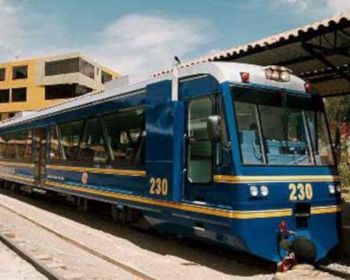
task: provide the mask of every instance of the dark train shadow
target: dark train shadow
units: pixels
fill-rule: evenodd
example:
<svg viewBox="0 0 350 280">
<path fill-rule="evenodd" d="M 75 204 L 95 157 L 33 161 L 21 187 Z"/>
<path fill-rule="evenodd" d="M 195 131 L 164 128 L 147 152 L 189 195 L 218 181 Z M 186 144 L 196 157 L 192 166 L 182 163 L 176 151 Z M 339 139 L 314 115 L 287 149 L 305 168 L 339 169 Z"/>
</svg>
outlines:
<svg viewBox="0 0 350 280">
<path fill-rule="evenodd" d="M 331 251 L 327 259 L 326 259 L 322 262 L 327 265 L 335 262 L 345 266 L 350 266 L 350 202 L 348 201 L 343 200 L 342 205 L 342 223 L 341 238 L 341 242 L 335 249 Z"/>
<path fill-rule="evenodd" d="M 245 253 L 232 251 L 221 247 L 189 239 L 180 239 L 173 236 L 159 233 L 152 230 L 144 230 L 127 225 L 115 224 L 107 213 L 95 213 L 78 211 L 74 205 L 63 203 L 54 199 L 36 195 L 20 195 L 0 188 L 0 193 L 17 199 L 32 205 L 88 226 L 127 240 L 144 249 L 163 255 L 172 255 L 184 259 L 183 266 L 204 266 L 226 274 L 240 276 L 253 276 L 259 274 L 270 274 L 274 272 L 275 268 L 275 264 L 265 261 L 261 259 Z"/>
<path fill-rule="evenodd" d="M 350 227 L 350 201 L 346 201 L 344 200 L 342 204 L 342 208 L 343 212 L 342 213 L 342 217 L 343 221 L 342 222 L 344 226 L 349 227 Z"/>
<path fill-rule="evenodd" d="M 342 216 L 342 227 L 343 225 L 342 234 L 342 241 L 341 248 L 339 256 L 337 256 L 339 259 L 338 263 L 348 266 L 350 266 L 350 202 L 349 200 L 345 201 L 345 199 L 342 204 L 342 211 L 343 209 Z"/>
</svg>

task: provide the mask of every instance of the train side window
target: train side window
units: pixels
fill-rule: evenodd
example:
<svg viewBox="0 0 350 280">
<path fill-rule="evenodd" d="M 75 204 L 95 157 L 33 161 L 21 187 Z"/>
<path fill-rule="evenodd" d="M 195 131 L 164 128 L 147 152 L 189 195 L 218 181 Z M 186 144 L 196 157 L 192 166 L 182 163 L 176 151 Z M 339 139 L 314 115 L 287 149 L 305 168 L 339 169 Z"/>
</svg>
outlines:
<svg viewBox="0 0 350 280">
<path fill-rule="evenodd" d="M 20 132 L 14 133 L 6 135 L 2 135 L 0 138 L 0 158 L 5 159 L 16 160 L 20 160 L 31 161 L 32 150 L 31 133 L 30 131 L 22 131 Z"/>
<path fill-rule="evenodd" d="M 4 159 L 5 157 L 6 141 L 6 139 L 5 141 L 6 137 L 5 135 L 1 135 L 0 138 L 0 159 Z"/>
<path fill-rule="evenodd" d="M 14 134 L 15 152 L 15 158 L 21 160 L 23 160 L 25 155 L 26 145 L 28 134 L 28 132 L 26 131 L 21 131 L 23 132 L 18 132 L 15 134 Z"/>
<path fill-rule="evenodd" d="M 146 138 L 145 129 L 145 114 L 144 109 L 140 108 L 131 110 L 120 112 L 106 116 L 103 119 L 108 135 L 108 145 L 112 151 L 113 157 L 112 164 L 115 165 L 142 166 L 145 161 L 145 136 Z"/>
<path fill-rule="evenodd" d="M 17 157 L 17 153 L 16 142 L 15 135 L 13 134 L 8 134 L 10 135 L 6 135 L 5 140 L 6 141 L 5 156 L 6 159 L 10 159 L 15 160 Z"/>
<path fill-rule="evenodd" d="M 32 137 L 32 133 L 33 132 L 30 131 L 26 132 L 26 143 L 24 155 L 24 159 L 28 161 L 32 161 L 32 142 L 33 144 Z"/>
<path fill-rule="evenodd" d="M 77 153 L 79 149 L 79 145 L 81 136 L 83 129 L 83 121 L 73 121 L 75 122 L 66 123 L 59 125 L 59 129 L 60 131 L 61 137 L 60 141 L 67 161 L 77 161 Z"/>
<path fill-rule="evenodd" d="M 212 179 L 212 142 L 210 141 L 207 129 L 207 118 L 213 114 L 213 102 L 211 98 L 207 97 L 204 98 L 193 100 L 189 103 L 188 110 L 188 133 L 189 139 L 187 157 L 187 163 L 188 173 L 187 171 L 188 180 L 192 183 L 209 183 Z"/>
<path fill-rule="evenodd" d="M 83 137 L 79 147 L 78 160 L 84 162 L 92 164 L 93 163 L 97 164 L 106 163 L 108 156 L 106 152 L 103 133 L 99 122 L 97 118 L 87 121 L 84 131 Z"/>
<path fill-rule="evenodd" d="M 61 152 L 60 154 L 60 149 L 57 132 L 57 126 L 53 126 L 51 127 L 50 136 L 50 146 L 49 159 L 52 160 L 57 160 L 62 159 Z"/>
</svg>

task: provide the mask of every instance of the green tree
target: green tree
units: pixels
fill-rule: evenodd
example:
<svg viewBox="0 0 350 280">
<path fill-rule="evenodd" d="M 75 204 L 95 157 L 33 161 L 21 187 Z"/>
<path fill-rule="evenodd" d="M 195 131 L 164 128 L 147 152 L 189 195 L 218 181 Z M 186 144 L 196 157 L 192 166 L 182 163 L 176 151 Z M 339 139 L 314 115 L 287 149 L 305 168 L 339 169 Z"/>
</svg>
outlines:
<svg viewBox="0 0 350 280">
<path fill-rule="evenodd" d="M 350 96 L 338 96 L 340 97 L 325 98 L 325 106 L 328 119 L 330 125 L 332 138 L 334 144 L 337 140 L 337 129 L 340 137 L 340 146 L 338 152 L 338 168 L 341 178 L 343 188 L 349 190 L 350 186 L 350 172 L 349 168 L 350 158 L 349 148 L 350 134 Z"/>
</svg>

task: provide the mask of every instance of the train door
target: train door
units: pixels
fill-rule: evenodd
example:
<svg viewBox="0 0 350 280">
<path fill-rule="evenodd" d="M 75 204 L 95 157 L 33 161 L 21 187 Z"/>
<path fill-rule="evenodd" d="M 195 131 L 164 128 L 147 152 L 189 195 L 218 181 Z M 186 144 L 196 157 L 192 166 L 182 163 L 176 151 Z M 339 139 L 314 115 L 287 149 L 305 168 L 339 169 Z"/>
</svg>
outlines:
<svg viewBox="0 0 350 280">
<path fill-rule="evenodd" d="M 46 130 L 44 129 L 37 129 L 33 131 L 34 153 L 34 179 L 36 184 L 40 184 L 45 177 L 46 173 L 46 151 L 47 147 L 46 138 Z"/>
<path fill-rule="evenodd" d="M 214 115 L 215 109 L 215 100 L 214 96 L 204 96 L 191 99 L 186 102 L 187 112 L 187 128 L 186 155 L 185 159 L 186 165 L 186 171 L 184 181 L 184 187 L 183 198 L 189 200 L 204 201 L 205 199 L 202 195 L 200 190 L 203 186 L 211 183 L 213 176 L 213 145 L 209 137 L 207 129 L 207 121 L 208 117 Z"/>
</svg>

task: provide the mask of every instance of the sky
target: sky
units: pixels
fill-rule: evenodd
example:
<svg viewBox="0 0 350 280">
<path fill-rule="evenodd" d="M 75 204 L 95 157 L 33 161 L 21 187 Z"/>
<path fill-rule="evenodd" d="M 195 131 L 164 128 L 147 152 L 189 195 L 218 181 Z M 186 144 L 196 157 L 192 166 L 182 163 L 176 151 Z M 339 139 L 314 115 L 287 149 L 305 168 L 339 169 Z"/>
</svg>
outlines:
<svg viewBox="0 0 350 280">
<path fill-rule="evenodd" d="M 78 51 L 101 63 L 106 65 L 123 74 L 145 74 L 171 66 L 175 55 L 185 61 L 214 52 L 254 41 L 283 31 L 302 26 L 350 9 L 350 0 L 126 0 L 0 0 L 0 62 L 30 57 Z"/>
</svg>

